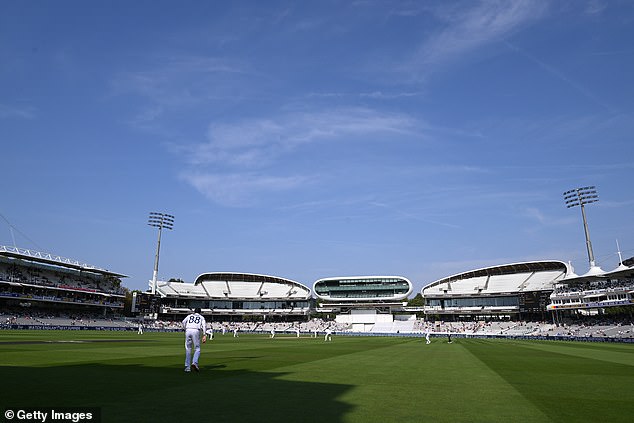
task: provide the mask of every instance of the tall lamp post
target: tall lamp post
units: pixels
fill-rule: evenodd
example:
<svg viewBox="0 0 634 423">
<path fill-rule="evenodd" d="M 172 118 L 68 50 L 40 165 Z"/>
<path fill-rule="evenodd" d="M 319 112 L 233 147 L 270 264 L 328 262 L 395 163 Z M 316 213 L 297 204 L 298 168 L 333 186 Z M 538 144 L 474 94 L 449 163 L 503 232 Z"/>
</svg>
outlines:
<svg viewBox="0 0 634 423">
<path fill-rule="evenodd" d="M 596 265 L 590 238 L 584 206 L 587 204 L 593 203 L 598 201 L 598 197 L 595 186 L 588 186 L 567 191 L 563 194 L 565 203 L 567 208 L 571 208 L 577 206 L 579 206 L 581 210 L 585 234 L 587 250 L 590 267 L 589 273 L 596 273 L 603 272 Z"/>
<path fill-rule="evenodd" d="M 155 295 L 156 291 L 158 272 L 160 250 L 161 236 L 163 228 L 171 230 L 173 229 L 174 220 L 174 216 L 169 214 L 154 212 L 149 212 L 148 225 L 154 227 L 158 227 L 158 236 L 152 282 L 151 291 L 152 294 Z"/>
</svg>

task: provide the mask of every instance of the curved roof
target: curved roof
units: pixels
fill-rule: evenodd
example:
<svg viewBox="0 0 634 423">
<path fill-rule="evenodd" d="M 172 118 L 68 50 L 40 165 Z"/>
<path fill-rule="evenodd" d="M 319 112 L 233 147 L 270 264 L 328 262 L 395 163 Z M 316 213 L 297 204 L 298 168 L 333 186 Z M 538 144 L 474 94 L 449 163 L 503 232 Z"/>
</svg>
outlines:
<svg viewBox="0 0 634 423">
<path fill-rule="evenodd" d="M 309 288 L 298 282 L 279 277 L 258 274 L 229 272 L 208 272 L 198 276 L 193 284 L 178 282 L 160 282 L 157 287 L 162 295 L 193 297 L 204 299 L 267 299 L 306 300 L 310 298 L 311 292 Z"/>
<path fill-rule="evenodd" d="M 274 276 L 259 274 L 232 272 L 206 272 L 208 273 L 203 273 L 196 278 L 194 284 L 198 284 L 202 282 L 213 280 L 214 281 L 226 281 L 233 282 L 231 281 L 244 282 L 262 282 L 279 283 L 293 285 L 298 285 L 305 288 L 305 286 L 298 282 L 292 280 Z"/>
<path fill-rule="evenodd" d="M 488 267 L 465 272 L 446 277 L 431 283 L 420 289 L 423 297 L 431 295 L 474 295 L 496 293 L 516 293 L 522 291 L 535 291 L 552 289 L 554 283 L 564 278 L 570 270 L 569 265 L 561 261 L 549 260 L 543 261 L 522 262 Z"/>
<path fill-rule="evenodd" d="M 335 301 L 374 302 L 383 300 L 392 301 L 397 301 L 404 300 L 412 291 L 413 287 L 411 282 L 407 278 L 399 276 L 354 276 L 352 277 L 337 277 L 323 278 L 316 281 L 313 285 L 313 291 L 318 299 L 329 301 Z"/>
</svg>

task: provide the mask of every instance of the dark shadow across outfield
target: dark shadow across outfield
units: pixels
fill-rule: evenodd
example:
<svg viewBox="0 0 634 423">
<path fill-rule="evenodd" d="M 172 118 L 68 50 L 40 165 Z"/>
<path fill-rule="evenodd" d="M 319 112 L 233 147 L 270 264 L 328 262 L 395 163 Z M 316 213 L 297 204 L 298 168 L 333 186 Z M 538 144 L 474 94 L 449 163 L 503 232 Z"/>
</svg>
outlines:
<svg viewBox="0 0 634 423">
<path fill-rule="evenodd" d="M 185 373 L 181 369 L 132 365 L 85 364 L 81 365 L 46 367 L 0 367 L 2 407 L 6 408 L 33 407 L 101 407 L 102 422 L 150 422 L 154 423 L 190 421 L 237 422 L 341 422 L 345 414 L 351 410 L 351 406 L 338 400 L 352 386 L 321 383 L 312 383 L 281 380 L 285 373 L 273 372 L 256 372 L 245 370 L 226 370 L 224 365 L 212 365 L 202 368 L 200 373 Z M 256 357 L 242 357 L 244 361 Z"/>
</svg>

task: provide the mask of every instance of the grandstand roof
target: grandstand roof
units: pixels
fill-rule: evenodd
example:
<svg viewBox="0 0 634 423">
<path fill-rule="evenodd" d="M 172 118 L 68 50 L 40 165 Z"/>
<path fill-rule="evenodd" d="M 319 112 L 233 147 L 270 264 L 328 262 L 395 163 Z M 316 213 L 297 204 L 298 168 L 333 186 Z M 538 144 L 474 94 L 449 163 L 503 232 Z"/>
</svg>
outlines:
<svg viewBox="0 0 634 423">
<path fill-rule="evenodd" d="M 563 262 L 552 260 L 534 261 L 499 265 L 473 270 L 449 276 L 431 283 L 422 288 L 421 292 L 423 296 L 433 293 L 433 287 L 445 288 L 446 294 L 455 295 L 474 295 L 497 292 L 517 292 L 524 290 L 544 289 L 548 284 L 560 279 L 570 272 L 570 266 Z M 523 274 L 552 273 L 552 278 L 541 280 L 537 283 L 530 282 L 530 276 L 525 278 L 519 276 Z M 509 276 L 509 278 L 503 278 L 490 286 L 490 282 L 503 276 Z M 457 290 L 452 288 L 452 284 L 457 284 L 462 288 Z M 519 279 L 512 277 L 517 274 Z M 464 288 L 468 285 L 468 289 Z"/>
<path fill-rule="evenodd" d="M 201 274 L 197 277 L 194 283 L 196 285 L 206 281 L 226 281 L 230 282 L 234 281 L 239 282 L 266 282 L 287 284 L 296 285 L 306 288 L 303 284 L 292 280 L 274 276 L 259 274 L 232 272 L 209 272 Z"/>
<path fill-rule="evenodd" d="M 525 262 L 493 266 L 465 272 L 447 277 L 427 285 L 429 286 L 438 283 L 457 280 L 466 279 L 483 276 L 502 275 L 537 271 L 560 270 L 567 270 L 568 266 L 564 262 L 556 261 L 537 261 L 533 262 Z"/>
<path fill-rule="evenodd" d="M 266 275 L 248 273 L 226 272 L 210 272 L 199 275 L 193 284 L 178 282 L 159 282 L 157 288 L 160 294 L 166 296 L 176 296 L 206 299 L 263 299 L 306 300 L 310 298 L 311 292 L 309 288 L 298 282 L 283 278 Z"/>
<path fill-rule="evenodd" d="M 630 265 L 630 266 L 625 265 L 625 260 L 622 265 L 611 271 L 604 272 L 597 274 L 587 273 L 583 275 L 579 276 L 575 275 L 566 278 L 561 281 L 570 284 L 574 284 L 586 282 L 591 281 L 595 281 L 609 279 L 621 279 L 634 278 L 634 266 Z"/>
<path fill-rule="evenodd" d="M 129 276 L 111 271 L 100 268 L 72 259 L 66 258 L 48 253 L 44 253 L 32 250 L 8 246 L 0 246 L 0 256 L 3 256 L 28 261 L 58 266 L 83 271 L 121 278 Z"/>
</svg>

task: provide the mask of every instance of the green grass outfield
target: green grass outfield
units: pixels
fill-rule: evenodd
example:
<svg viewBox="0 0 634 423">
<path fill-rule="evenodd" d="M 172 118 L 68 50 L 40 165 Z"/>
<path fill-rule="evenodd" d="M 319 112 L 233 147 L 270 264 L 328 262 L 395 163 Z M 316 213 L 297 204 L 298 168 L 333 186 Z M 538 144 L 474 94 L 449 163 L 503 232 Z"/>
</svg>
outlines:
<svg viewBox="0 0 634 423">
<path fill-rule="evenodd" d="M 566 342 L 458 339 L 449 345 L 444 338 L 432 338 L 432 344 L 427 346 L 421 338 L 333 336 L 333 342 L 325 343 L 322 338 L 257 335 L 219 336 L 202 347 L 201 373 L 183 373 L 184 333 L 157 333 L 70 331 L 0 331 L 0 404 L 2 408 L 82 406 L 100 407 L 103 422 L 326 422 L 598 422 L 631 422 L 634 418 L 634 345 Z"/>
</svg>

